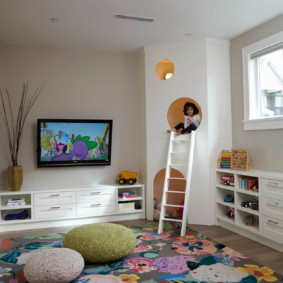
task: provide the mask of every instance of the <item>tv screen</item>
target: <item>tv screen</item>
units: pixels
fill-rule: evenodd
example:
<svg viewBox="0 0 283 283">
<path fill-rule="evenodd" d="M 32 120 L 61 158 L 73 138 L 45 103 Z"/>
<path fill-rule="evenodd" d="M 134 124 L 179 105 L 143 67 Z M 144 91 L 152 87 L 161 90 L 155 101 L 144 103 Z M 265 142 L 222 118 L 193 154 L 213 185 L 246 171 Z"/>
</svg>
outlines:
<svg viewBox="0 0 283 283">
<path fill-rule="evenodd" d="M 76 166 L 97 165 L 111 165 L 111 151 L 112 129 L 112 120 L 85 120 L 63 119 L 38 119 L 37 124 L 37 166 L 40 167 Z"/>
</svg>

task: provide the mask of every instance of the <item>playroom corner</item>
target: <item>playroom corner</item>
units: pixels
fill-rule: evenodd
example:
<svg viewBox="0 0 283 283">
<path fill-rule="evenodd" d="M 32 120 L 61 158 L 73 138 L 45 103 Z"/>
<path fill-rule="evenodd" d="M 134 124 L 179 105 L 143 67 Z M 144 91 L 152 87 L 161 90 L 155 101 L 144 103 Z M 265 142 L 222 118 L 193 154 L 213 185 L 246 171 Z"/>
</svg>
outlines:
<svg viewBox="0 0 283 283">
<path fill-rule="evenodd" d="M 36 167 L 27 180 L 38 173 L 44 183 L 52 175 L 62 174 L 65 180 L 59 180 L 60 185 L 46 188 L 35 186 L 29 189 L 23 184 L 25 173 L 10 170 L 9 181 L 11 188 L 0 192 L 0 206 L 1 220 L 0 283 L 117 283 L 234 282 L 274 282 L 282 279 L 279 273 L 244 254 L 243 250 L 250 242 L 244 247 L 235 246 L 231 247 L 217 240 L 221 235 L 224 240 L 230 237 L 237 240 L 229 242 L 243 243 L 241 236 L 253 239 L 253 245 L 263 244 L 283 253 L 282 230 L 273 228 L 279 225 L 278 219 L 282 214 L 281 207 L 283 174 L 254 170 L 249 149 L 232 148 L 231 109 L 223 106 L 230 102 L 230 88 L 226 82 L 230 80 L 228 52 L 219 52 L 219 49 L 229 51 L 229 43 L 225 40 L 197 40 L 188 44 L 145 47 L 144 52 L 145 76 L 144 111 L 146 116 L 142 142 L 133 133 L 126 135 L 131 127 L 135 134 L 136 117 L 129 121 L 130 127 L 125 130 L 123 122 L 138 109 L 125 110 L 116 118 L 106 118 L 100 111 L 101 119 L 79 119 L 39 118 L 33 130 L 36 134 Z M 143 158 L 138 162 L 132 160 L 139 155 L 136 149 L 142 150 Z M 209 82 L 211 77 L 214 81 L 213 88 Z M 33 110 L 38 106 L 35 102 Z"/>
</svg>

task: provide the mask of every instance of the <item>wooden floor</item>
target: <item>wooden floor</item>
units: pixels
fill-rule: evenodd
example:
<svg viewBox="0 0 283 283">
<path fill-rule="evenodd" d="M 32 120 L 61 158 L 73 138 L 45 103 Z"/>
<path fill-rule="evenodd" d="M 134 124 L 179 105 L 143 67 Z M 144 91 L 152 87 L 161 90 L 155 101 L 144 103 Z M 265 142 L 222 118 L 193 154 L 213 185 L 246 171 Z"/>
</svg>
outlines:
<svg viewBox="0 0 283 283">
<path fill-rule="evenodd" d="M 189 226 L 193 229 L 206 235 L 214 240 L 219 242 L 247 256 L 251 259 L 255 261 L 263 266 L 267 266 L 275 271 L 283 277 L 283 253 L 275 250 L 257 242 L 233 232 L 224 228 L 218 226 L 214 226 L 194 225 L 190 224 Z"/>
<path fill-rule="evenodd" d="M 204 234 L 213 239 L 239 252 L 244 254 L 259 264 L 263 266 L 268 266 L 279 274 L 283 276 L 283 253 L 280 252 L 247 238 L 228 230 L 218 226 L 214 226 L 194 225 L 190 224 L 189 226 L 193 229 Z M 0 240 L 10 237 L 20 237 L 30 235 L 51 233 L 62 232 L 66 232 L 73 228 L 69 226 L 70 227 L 52 228 L 20 231 L 10 232 L 5 232 L 0 234 Z M 134 224 L 145 222 L 151 222 L 144 220 L 138 220 L 133 221 L 127 221 L 117 222 L 115 223 L 123 224 L 127 225 Z"/>
</svg>

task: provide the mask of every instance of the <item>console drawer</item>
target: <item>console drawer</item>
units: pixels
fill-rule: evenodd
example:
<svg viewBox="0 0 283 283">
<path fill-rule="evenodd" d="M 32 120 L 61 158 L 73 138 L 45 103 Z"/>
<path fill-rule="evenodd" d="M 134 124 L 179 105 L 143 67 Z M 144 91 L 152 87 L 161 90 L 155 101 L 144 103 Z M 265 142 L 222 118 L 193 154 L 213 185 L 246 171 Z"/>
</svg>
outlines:
<svg viewBox="0 0 283 283">
<path fill-rule="evenodd" d="M 47 205 L 66 204 L 76 203 L 76 192 L 52 192 L 50 193 L 38 193 L 34 194 L 34 205 L 36 206 Z"/>
<path fill-rule="evenodd" d="M 110 189 L 91 190 L 78 191 L 77 194 L 77 203 L 81 203 L 100 202 L 107 202 L 111 200 L 115 200 L 115 189 L 109 188 Z"/>
<path fill-rule="evenodd" d="M 261 179 L 260 189 L 263 195 L 271 198 L 283 200 L 283 181 L 279 180 L 270 179 L 264 178 Z"/>
<path fill-rule="evenodd" d="M 77 206 L 77 216 L 95 216 L 100 215 L 115 214 L 116 209 L 115 208 L 115 203 L 114 201 L 110 201 L 106 203 L 100 203 L 96 202 L 92 203 L 78 203 Z"/>
<path fill-rule="evenodd" d="M 260 209 L 261 213 L 267 216 L 278 219 L 283 221 L 283 201 L 279 200 L 272 199 L 270 198 L 262 197 L 262 201 L 260 205 Z"/>
<path fill-rule="evenodd" d="M 56 219 L 74 217 L 76 216 L 76 205 L 74 204 L 62 204 L 64 205 L 40 206 L 34 207 L 33 213 L 34 211 L 33 218 L 36 219 Z"/>
<path fill-rule="evenodd" d="M 283 243 L 283 221 L 279 220 L 266 216 L 263 215 L 261 218 L 261 227 L 262 235 L 265 236 L 266 236 L 271 239 L 278 242 Z"/>
</svg>

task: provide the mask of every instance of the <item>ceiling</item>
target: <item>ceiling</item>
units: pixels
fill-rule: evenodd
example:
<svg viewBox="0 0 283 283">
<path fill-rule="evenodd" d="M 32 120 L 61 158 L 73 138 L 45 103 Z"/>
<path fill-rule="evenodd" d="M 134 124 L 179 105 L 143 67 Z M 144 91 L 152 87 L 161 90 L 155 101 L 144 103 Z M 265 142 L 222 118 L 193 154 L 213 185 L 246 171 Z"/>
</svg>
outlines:
<svg viewBox="0 0 283 283">
<path fill-rule="evenodd" d="M 208 37 L 220 39 L 231 39 L 283 13 L 283 0 L 0 0 L 0 43 L 4 43 L 37 46 L 69 48 L 123 52 L 135 52 L 141 47 L 168 43 L 188 41 L 200 37 Z M 155 19 L 152 23 L 120 19 L 114 17 L 118 14 Z"/>
</svg>

